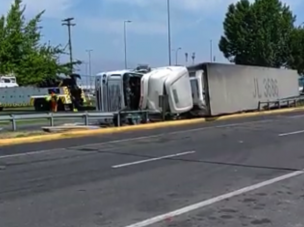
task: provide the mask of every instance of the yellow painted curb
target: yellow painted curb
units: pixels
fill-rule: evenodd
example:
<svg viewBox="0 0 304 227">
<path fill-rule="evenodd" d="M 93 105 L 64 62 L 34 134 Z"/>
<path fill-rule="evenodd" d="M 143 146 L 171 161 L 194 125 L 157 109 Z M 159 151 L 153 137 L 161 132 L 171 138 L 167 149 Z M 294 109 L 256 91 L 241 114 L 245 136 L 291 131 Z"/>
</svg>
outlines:
<svg viewBox="0 0 304 227">
<path fill-rule="evenodd" d="M 206 118 L 202 118 L 182 120 L 170 121 L 154 123 L 137 125 L 129 126 L 96 129 L 94 130 L 82 130 L 51 134 L 16 138 L 0 139 L 0 146 L 6 146 L 20 144 L 40 142 L 47 141 L 64 139 L 69 138 L 74 138 L 95 135 L 110 134 L 124 132 L 128 131 L 145 130 L 161 128 L 176 126 L 187 125 L 206 122 L 225 120 L 232 119 L 265 115 L 293 112 L 297 111 L 304 110 L 304 107 L 298 107 L 294 108 L 289 108 L 276 110 L 256 112 L 236 114 L 216 117 Z"/>
</svg>

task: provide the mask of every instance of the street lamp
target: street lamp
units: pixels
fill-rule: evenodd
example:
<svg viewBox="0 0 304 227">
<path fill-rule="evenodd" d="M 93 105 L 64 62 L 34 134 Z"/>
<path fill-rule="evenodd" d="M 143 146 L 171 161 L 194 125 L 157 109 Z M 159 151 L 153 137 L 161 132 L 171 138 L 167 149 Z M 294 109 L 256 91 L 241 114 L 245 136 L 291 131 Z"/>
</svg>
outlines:
<svg viewBox="0 0 304 227">
<path fill-rule="evenodd" d="M 126 35 L 127 37 L 126 32 L 127 34 L 126 27 L 127 23 L 131 23 L 133 21 L 128 20 L 126 21 L 124 21 L 124 56 L 125 60 L 124 58 L 125 64 L 125 69 L 126 69 L 128 68 L 127 63 L 127 39 Z"/>
<path fill-rule="evenodd" d="M 169 65 L 172 65 L 171 54 L 171 26 L 170 11 L 170 0 L 167 0 L 167 14 L 168 20 L 167 18 L 168 26 L 167 25 L 168 32 L 168 47 L 169 61 Z"/>
<path fill-rule="evenodd" d="M 89 85 L 91 86 L 92 79 L 91 64 L 91 53 L 93 50 L 92 49 L 89 49 L 85 51 L 88 53 L 88 61 L 89 75 L 86 76 L 89 76 Z"/>
<path fill-rule="evenodd" d="M 178 64 L 178 55 L 179 51 L 183 48 L 179 47 L 180 48 L 176 49 L 176 54 L 175 52 L 176 56 L 176 67 Z"/>
<path fill-rule="evenodd" d="M 85 65 L 85 75 L 88 75 L 88 63 L 85 61 L 81 62 Z"/>
<path fill-rule="evenodd" d="M 211 38 L 210 43 L 210 62 L 213 62 L 213 41 Z"/>
</svg>

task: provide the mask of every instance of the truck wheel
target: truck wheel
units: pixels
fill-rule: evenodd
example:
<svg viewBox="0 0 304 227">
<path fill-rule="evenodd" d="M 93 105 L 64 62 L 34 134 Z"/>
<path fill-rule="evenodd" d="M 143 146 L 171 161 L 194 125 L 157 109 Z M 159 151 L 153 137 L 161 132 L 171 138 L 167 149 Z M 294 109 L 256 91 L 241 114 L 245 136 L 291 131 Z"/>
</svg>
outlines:
<svg viewBox="0 0 304 227">
<path fill-rule="evenodd" d="M 2 107 L 0 107 L 0 111 L 3 111 L 4 108 Z"/>
<path fill-rule="evenodd" d="M 57 111 L 65 111 L 65 106 L 61 100 L 58 100 L 58 105 L 57 103 L 58 107 L 57 105 Z"/>
<path fill-rule="evenodd" d="M 49 103 L 47 102 L 43 99 L 35 99 L 34 104 L 35 111 L 48 111 L 50 110 Z"/>
</svg>

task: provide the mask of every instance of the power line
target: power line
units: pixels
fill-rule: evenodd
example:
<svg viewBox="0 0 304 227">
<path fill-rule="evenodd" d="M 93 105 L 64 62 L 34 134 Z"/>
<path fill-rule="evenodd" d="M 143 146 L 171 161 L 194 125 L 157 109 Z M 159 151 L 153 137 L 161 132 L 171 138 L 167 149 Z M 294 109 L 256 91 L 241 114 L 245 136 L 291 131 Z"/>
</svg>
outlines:
<svg viewBox="0 0 304 227">
<path fill-rule="evenodd" d="M 70 62 L 70 70 L 72 74 L 73 72 L 73 60 L 72 49 L 71 32 L 71 27 L 76 25 L 77 24 L 71 22 L 75 19 L 71 17 L 69 18 L 67 18 L 61 21 L 63 22 L 62 24 L 63 26 L 67 26 L 68 28 L 68 44 L 69 48 Z"/>
</svg>

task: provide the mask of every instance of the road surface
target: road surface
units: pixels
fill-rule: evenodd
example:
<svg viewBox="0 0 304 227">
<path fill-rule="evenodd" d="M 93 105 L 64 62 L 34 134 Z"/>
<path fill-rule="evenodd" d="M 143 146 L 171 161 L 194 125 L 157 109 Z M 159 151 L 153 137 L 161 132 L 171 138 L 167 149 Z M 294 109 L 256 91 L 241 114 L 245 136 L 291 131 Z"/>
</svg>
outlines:
<svg viewBox="0 0 304 227">
<path fill-rule="evenodd" d="M 303 210 L 304 194 L 304 149 L 304 113 L 299 113 L 226 121 L 156 130 L 72 139 L 20 146 L 0 147 L 0 226 L 11 227 L 120 227 L 196 227 L 205 226 L 228 227 L 265 227 L 270 226 L 299 227 L 304 226 Z"/>
</svg>

